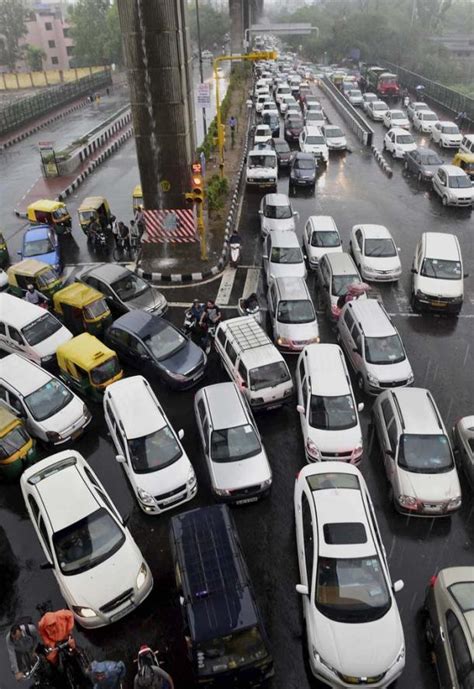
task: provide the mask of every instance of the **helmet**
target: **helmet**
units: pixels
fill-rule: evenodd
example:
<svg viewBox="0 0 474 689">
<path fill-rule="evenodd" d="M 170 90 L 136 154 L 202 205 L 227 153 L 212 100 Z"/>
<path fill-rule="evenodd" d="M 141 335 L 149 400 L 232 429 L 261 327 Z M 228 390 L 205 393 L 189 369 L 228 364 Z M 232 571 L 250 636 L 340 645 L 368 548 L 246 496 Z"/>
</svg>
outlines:
<svg viewBox="0 0 474 689">
<path fill-rule="evenodd" d="M 27 289 L 30 291 L 34 291 L 34 285 L 30 283 L 27 285 Z"/>
</svg>

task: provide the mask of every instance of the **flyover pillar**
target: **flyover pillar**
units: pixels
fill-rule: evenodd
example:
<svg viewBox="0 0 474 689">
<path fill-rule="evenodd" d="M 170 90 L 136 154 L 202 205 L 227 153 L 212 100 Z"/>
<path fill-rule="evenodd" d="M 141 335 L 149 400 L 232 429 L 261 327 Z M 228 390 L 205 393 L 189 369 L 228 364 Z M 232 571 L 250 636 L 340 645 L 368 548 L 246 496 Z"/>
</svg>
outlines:
<svg viewBox="0 0 474 689">
<path fill-rule="evenodd" d="M 195 152 L 195 135 L 192 74 L 192 59 L 187 32 L 186 13 L 187 0 L 117 0 L 130 92 L 132 114 L 142 190 L 146 209 L 181 209 L 187 206 L 184 195 L 190 185 L 190 168 Z"/>
<path fill-rule="evenodd" d="M 243 50 L 244 26 L 244 4 L 245 0 L 229 0 L 229 10 L 231 29 L 230 28 L 231 46 L 231 50 L 232 54 L 241 54 Z M 233 70 L 236 67 L 235 62 L 232 66 Z"/>
</svg>

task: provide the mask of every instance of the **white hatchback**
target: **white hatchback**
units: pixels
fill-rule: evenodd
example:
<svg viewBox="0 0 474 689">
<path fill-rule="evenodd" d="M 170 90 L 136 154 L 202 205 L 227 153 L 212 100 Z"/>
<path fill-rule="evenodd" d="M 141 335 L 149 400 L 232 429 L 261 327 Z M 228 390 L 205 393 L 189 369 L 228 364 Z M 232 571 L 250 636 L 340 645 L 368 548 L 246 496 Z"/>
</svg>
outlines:
<svg viewBox="0 0 474 689">
<path fill-rule="evenodd" d="M 432 140 L 440 146 L 444 148 L 459 148 L 463 138 L 458 127 L 454 122 L 446 121 L 438 121 L 433 127 L 431 135 Z"/>
<path fill-rule="evenodd" d="M 347 147 L 347 141 L 345 136 L 341 129 L 337 126 L 333 125 L 323 125 L 321 128 L 324 137 L 329 150 L 345 150 Z"/>
<path fill-rule="evenodd" d="M 367 105 L 366 112 L 371 119 L 375 121 L 382 121 L 385 115 L 388 110 L 388 106 L 384 101 L 380 100 L 376 100 L 368 103 Z"/>
<path fill-rule="evenodd" d="M 409 129 L 411 125 L 409 120 L 407 116 L 403 111 L 399 110 L 387 110 L 384 115 L 383 120 L 383 124 L 387 129 L 391 129 L 393 127 L 405 129 Z"/>
<path fill-rule="evenodd" d="M 321 216 L 315 215 L 309 217 L 306 223 L 303 234 L 303 241 L 308 263 L 310 269 L 316 270 L 322 256 L 327 253 L 342 253 L 342 241 L 336 224 L 332 216 Z"/>
<path fill-rule="evenodd" d="M 431 133 L 435 125 L 439 120 L 439 117 L 433 111 L 427 110 L 415 110 L 413 118 L 413 124 L 415 129 L 422 133 Z"/>
<path fill-rule="evenodd" d="M 261 233 L 263 239 L 269 233 L 276 230 L 291 231 L 295 231 L 295 218 L 299 217 L 298 212 L 294 210 L 287 195 L 279 194 L 268 194 L 263 197 L 261 202 L 259 210 Z"/>
<path fill-rule="evenodd" d="M 411 133 L 402 128 L 393 128 L 388 131 L 384 138 L 383 148 L 392 154 L 393 158 L 404 158 L 407 152 L 415 151 L 418 148 L 414 138 Z"/>
<path fill-rule="evenodd" d="M 302 599 L 310 667 L 315 677 L 336 689 L 357 686 L 380 688 L 387 687 L 402 673 L 405 663 L 405 642 L 399 611 L 394 595 L 404 587 L 401 579 L 392 584 L 385 552 L 371 499 L 363 476 L 355 466 L 340 462 L 326 462 L 306 466 L 300 470 L 295 483 L 294 502 L 296 536 L 300 583 L 295 587 Z"/>
<path fill-rule="evenodd" d="M 62 595 L 80 625 L 86 628 L 96 628 L 110 624 L 130 613 L 146 599 L 153 586 L 152 574 L 139 549 L 119 513 L 92 468 L 78 452 L 70 450 L 55 454 L 26 469 L 21 478 L 21 488 L 26 507 L 47 561 L 42 567 L 53 570 Z"/>
<path fill-rule="evenodd" d="M 472 207 L 474 203 L 474 188 L 470 178 L 462 168 L 452 165 L 441 165 L 437 170 L 432 179 L 433 189 L 440 197 L 444 206 Z"/>
<path fill-rule="evenodd" d="M 382 225 L 365 224 L 354 226 L 351 231 L 350 248 L 356 264 L 363 279 L 368 281 L 383 282 L 397 281 L 401 276 L 402 268 L 398 249 L 388 229 Z"/>
<path fill-rule="evenodd" d="M 264 242 L 264 246 L 262 258 L 265 275 L 268 282 L 271 278 L 282 277 L 301 277 L 305 279 L 307 274 L 304 258 L 296 232 L 276 230 L 268 234 Z"/>
</svg>

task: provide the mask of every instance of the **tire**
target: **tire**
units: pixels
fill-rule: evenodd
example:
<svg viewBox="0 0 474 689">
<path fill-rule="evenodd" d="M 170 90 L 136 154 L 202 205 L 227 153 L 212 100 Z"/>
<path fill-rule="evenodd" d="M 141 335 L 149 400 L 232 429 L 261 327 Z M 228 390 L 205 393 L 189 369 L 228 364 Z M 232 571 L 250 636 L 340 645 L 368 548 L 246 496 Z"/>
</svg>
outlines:
<svg viewBox="0 0 474 689">
<path fill-rule="evenodd" d="M 443 195 L 442 200 L 442 204 L 445 208 L 448 204 L 448 199 L 446 195 Z"/>
<path fill-rule="evenodd" d="M 360 391 L 365 393 L 365 385 L 363 377 L 360 373 L 356 375 L 358 376 L 357 377 L 356 380 L 358 388 Z"/>
<path fill-rule="evenodd" d="M 414 294 L 412 294 L 411 303 L 412 309 L 414 313 L 420 313 L 421 311 L 420 305 L 418 303 L 416 298 Z"/>
<path fill-rule="evenodd" d="M 423 181 L 423 176 L 421 172 L 419 172 L 417 176 L 417 179 L 419 183 L 422 183 Z"/>
<path fill-rule="evenodd" d="M 405 160 L 404 163 L 404 170 L 408 172 L 408 161 Z"/>
</svg>

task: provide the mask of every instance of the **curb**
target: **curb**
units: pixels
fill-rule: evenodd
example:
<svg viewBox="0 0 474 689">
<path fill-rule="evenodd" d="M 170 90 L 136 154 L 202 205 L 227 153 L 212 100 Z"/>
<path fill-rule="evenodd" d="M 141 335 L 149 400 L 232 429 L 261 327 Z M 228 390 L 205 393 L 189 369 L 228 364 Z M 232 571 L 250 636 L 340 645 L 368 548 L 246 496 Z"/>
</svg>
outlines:
<svg viewBox="0 0 474 689">
<path fill-rule="evenodd" d="M 387 162 L 381 152 L 373 145 L 372 145 L 371 149 L 374 156 L 377 162 L 385 174 L 390 178 L 391 178 L 393 174 L 393 170 Z"/>
<path fill-rule="evenodd" d="M 251 122 L 251 118 L 249 116 L 246 135 L 236 182 L 232 194 L 232 199 L 225 226 L 223 246 L 220 257 L 216 265 L 204 272 L 190 273 L 186 273 L 182 274 L 178 273 L 167 274 L 145 271 L 137 265 L 135 271 L 139 276 L 151 282 L 172 283 L 187 283 L 200 282 L 214 276 L 218 275 L 224 268 L 228 260 L 229 247 L 228 246 L 228 239 L 231 234 L 238 206 L 239 194 L 240 186 L 245 165 L 245 158 L 248 152 L 249 134 Z"/>
<path fill-rule="evenodd" d="M 73 112 L 82 108 L 90 102 L 86 99 L 69 108 L 58 113 L 54 116 L 27 130 L 22 132 L 0 145 L 0 152 L 24 139 L 53 122 L 66 116 Z"/>
<path fill-rule="evenodd" d="M 133 135 L 133 128 L 130 127 L 108 148 L 103 151 L 72 183 L 56 196 L 57 200 L 62 201 L 74 192 L 96 168 L 115 152 L 121 145 Z M 21 212 L 15 209 L 15 213 L 17 217 L 25 219 L 27 218 L 27 212 Z"/>
</svg>

